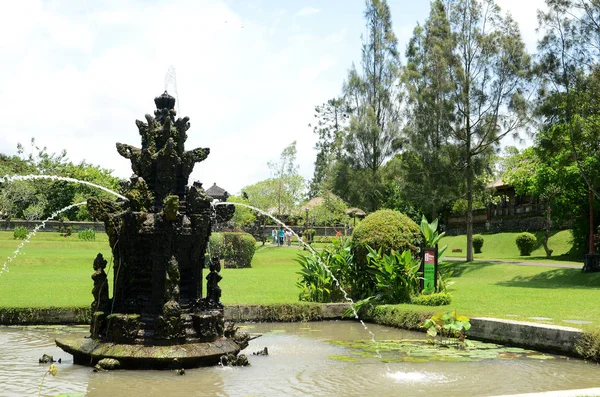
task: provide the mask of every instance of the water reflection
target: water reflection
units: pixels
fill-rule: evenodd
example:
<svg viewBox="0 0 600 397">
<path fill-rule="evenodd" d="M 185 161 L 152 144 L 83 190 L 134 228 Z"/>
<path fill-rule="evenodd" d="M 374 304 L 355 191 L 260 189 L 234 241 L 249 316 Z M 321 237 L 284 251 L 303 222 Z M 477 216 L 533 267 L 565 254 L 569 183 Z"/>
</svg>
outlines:
<svg viewBox="0 0 600 397">
<path fill-rule="evenodd" d="M 252 366 L 243 368 L 228 368 L 216 367 L 187 370 L 186 375 L 179 376 L 169 371 L 118 371 L 94 374 L 90 368 L 73 365 L 70 357 L 54 346 L 53 338 L 68 333 L 80 338 L 87 334 L 87 328 L 59 327 L 0 327 L 0 396 L 37 395 L 40 380 L 49 365 L 37 363 L 38 358 L 45 353 L 63 358 L 57 377 L 47 377 L 44 383 L 43 395 L 55 396 L 61 393 L 84 393 L 88 396 L 145 396 L 364 396 L 429 395 L 442 393 L 447 396 L 481 396 L 593 387 L 597 386 L 596 378 L 598 366 L 573 359 L 523 360 L 485 360 L 477 362 L 431 362 L 415 363 L 399 362 L 383 363 L 376 357 L 360 357 L 354 361 L 338 361 L 330 357 L 353 355 L 352 349 L 329 343 L 333 340 L 369 339 L 369 335 L 360 324 L 349 322 L 283 324 L 279 323 L 252 324 L 247 326 L 249 332 L 264 333 L 263 337 L 254 340 L 246 350 Z M 381 340 L 414 339 L 423 335 L 372 325 Z M 262 350 L 267 345 L 270 356 L 251 356 L 252 352 Z"/>
</svg>

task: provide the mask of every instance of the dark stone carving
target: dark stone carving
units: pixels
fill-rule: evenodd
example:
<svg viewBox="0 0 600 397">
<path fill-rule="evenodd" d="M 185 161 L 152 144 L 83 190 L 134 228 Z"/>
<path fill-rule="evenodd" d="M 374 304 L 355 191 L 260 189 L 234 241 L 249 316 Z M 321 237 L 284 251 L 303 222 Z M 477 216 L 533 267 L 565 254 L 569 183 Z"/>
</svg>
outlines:
<svg viewBox="0 0 600 397">
<path fill-rule="evenodd" d="M 92 294 L 94 298 L 91 308 L 92 313 L 99 311 L 104 311 L 105 307 L 109 300 L 107 275 L 104 270 L 106 268 L 107 262 L 99 252 L 93 263 L 94 272 L 91 276 L 94 283 Z"/>
<path fill-rule="evenodd" d="M 203 271 L 210 232 L 214 220 L 230 220 L 234 211 L 233 206 L 214 207 L 199 181 L 188 187 L 188 179 L 196 163 L 205 160 L 209 154 L 209 148 L 200 148 L 186 151 L 184 147 L 190 125 L 188 117 L 176 118 L 175 99 L 165 92 L 155 99 L 156 109 L 153 115 L 145 115 L 145 121 L 136 120 L 136 124 L 141 138 L 141 148 L 121 143 L 116 143 L 117 153 L 130 160 L 134 175 L 121 186 L 121 194 L 127 198 L 127 202 L 116 203 L 98 199 L 88 199 L 88 209 L 95 218 L 104 222 L 114 260 L 113 298 L 109 300 L 104 269 L 106 262 L 99 253 L 94 263 L 91 343 L 56 341 L 60 347 L 72 353 L 78 362 L 89 362 L 88 366 L 102 358 L 118 358 L 123 367 L 168 367 L 180 360 L 176 365 L 190 366 L 216 364 L 222 354 L 231 353 L 235 356 L 242 347 L 233 339 L 224 338 L 224 323 L 222 310 L 219 267 L 215 264 L 209 269 L 206 299 L 202 296 Z M 171 345 L 185 345 L 190 357 L 169 357 L 161 347 Z M 126 344 L 128 355 L 122 355 L 118 344 Z M 97 350 L 108 351 L 109 344 L 113 356 L 97 354 Z M 143 362 L 135 363 L 138 356 L 144 356 Z M 156 353 L 156 360 L 149 360 L 152 352 Z M 196 346 L 209 341 L 208 346 Z M 214 351 L 219 346 L 219 355 Z"/>
<path fill-rule="evenodd" d="M 207 284 L 207 294 L 205 302 L 205 306 L 210 309 L 222 309 L 223 307 L 220 301 L 221 293 L 221 289 L 217 284 L 222 280 L 222 276 L 219 273 L 221 269 L 220 258 L 215 254 L 210 260 L 210 273 L 206 276 Z"/>
</svg>

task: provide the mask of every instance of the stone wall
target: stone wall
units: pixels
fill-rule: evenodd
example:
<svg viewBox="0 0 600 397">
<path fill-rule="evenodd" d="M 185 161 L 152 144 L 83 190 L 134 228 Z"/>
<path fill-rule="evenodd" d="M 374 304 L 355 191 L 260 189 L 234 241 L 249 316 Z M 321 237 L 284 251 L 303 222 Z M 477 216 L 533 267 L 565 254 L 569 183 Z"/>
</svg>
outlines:
<svg viewBox="0 0 600 397">
<path fill-rule="evenodd" d="M 42 232 L 46 231 L 51 232 L 58 232 L 61 228 L 70 226 L 73 232 L 77 232 L 83 230 L 92 229 L 98 232 L 105 232 L 104 224 L 100 222 L 85 222 L 67 221 L 63 222 L 52 220 L 46 222 L 45 227 L 38 230 Z M 39 220 L 0 220 L 0 230 L 11 231 L 16 227 L 25 227 L 31 231 L 43 221 Z"/>
</svg>

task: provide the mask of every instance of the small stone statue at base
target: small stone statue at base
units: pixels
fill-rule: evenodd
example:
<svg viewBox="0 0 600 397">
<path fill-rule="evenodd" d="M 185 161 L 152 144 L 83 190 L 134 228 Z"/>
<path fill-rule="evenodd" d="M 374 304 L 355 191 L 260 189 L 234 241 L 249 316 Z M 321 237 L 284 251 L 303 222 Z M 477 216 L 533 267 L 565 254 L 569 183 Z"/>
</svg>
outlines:
<svg viewBox="0 0 600 397">
<path fill-rule="evenodd" d="M 91 308 L 92 313 L 99 311 L 103 311 L 103 308 L 108 301 L 109 300 L 107 276 L 104 270 L 106 268 L 107 262 L 99 252 L 93 263 L 94 273 L 90 276 L 94 282 L 94 286 L 92 292 L 94 299 Z"/>
<path fill-rule="evenodd" d="M 220 301 L 221 293 L 221 289 L 217 284 L 222 280 L 222 276 L 218 273 L 221 269 L 220 258 L 216 255 L 211 258 L 210 265 L 210 273 L 206 276 L 207 284 L 207 288 L 206 307 L 210 309 L 223 309 L 223 305 Z"/>
</svg>

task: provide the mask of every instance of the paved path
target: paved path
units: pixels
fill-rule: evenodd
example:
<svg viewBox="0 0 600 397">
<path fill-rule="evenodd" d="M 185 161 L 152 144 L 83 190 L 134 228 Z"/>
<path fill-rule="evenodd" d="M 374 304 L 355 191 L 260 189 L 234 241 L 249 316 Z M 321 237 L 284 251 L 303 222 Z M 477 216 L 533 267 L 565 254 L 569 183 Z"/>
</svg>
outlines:
<svg viewBox="0 0 600 397">
<path fill-rule="evenodd" d="M 578 264 L 554 262 L 525 262 L 502 260 L 483 260 L 479 259 L 472 262 L 482 262 L 502 264 L 510 264 L 520 266 L 535 266 L 540 267 L 561 268 L 583 269 L 583 264 Z M 465 262 L 467 258 L 453 257 L 444 257 L 445 260 L 459 262 Z"/>
</svg>

